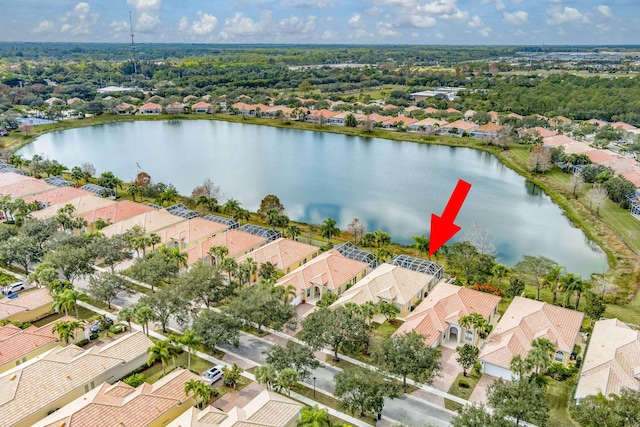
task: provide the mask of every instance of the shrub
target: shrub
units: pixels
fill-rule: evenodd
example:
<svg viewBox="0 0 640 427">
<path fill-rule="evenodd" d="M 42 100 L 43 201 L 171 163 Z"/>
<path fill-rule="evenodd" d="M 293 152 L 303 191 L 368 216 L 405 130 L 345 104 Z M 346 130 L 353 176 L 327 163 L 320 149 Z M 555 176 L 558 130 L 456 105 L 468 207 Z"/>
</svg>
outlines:
<svg viewBox="0 0 640 427">
<path fill-rule="evenodd" d="M 564 381 L 572 376 L 575 372 L 575 368 L 565 366 L 561 363 L 556 362 L 551 365 L 546 374 L 557 381 Z"/>
<path fill-rule="evenodd" d="M 463 388 L 470 388 L 470 385 L 468 381 L 464 379 L 459 379 L 458 382 L 458 387 Z"/>
<path fill-rule="evenodd" d="M 99 334 L 97 333 L 91 333 L 90 337 L 89 338 L 90 340 L 94 340 L 98 338 L 99 338 Z"/>
<path fill-rule="evenodd" d="M 109 330 L 110 333 L 115 334 L 121 333 L 127 330 L 127 326 L 123 324 L 115 324 L 110 327 Z"/>
<path fill-rule="evenodd" d="M 84 339 L 82 340 L 77 342 L 75 345 L 79 347 L 82 347 L 89 343 L 89 341 L 88 339 Z"/>
<path fill-rule="evenodd" d="M 487 284 L 477 284 L 473 286 L 473 289 L 483 292 L 488 293 L 499 296 L 503 296 L 504 292 L 501 290 L 490 284 L 486 283 Z"/>
<path fill-rule="evenodd" d="M 481 362 L 478 361 L 474 364 L 473 369 L 476 375 L 480 375 L 482 369 L 482 365 Z"/>
<path fill-rule="evenodd" d="M 146 378 L 144 374 L 140 373 L 136 373 L 136 374 L 131 375 L 124 379 L 123 382 L 128 385 L 135 388 L 142 384 L 146 381 Z"/>
</svg>

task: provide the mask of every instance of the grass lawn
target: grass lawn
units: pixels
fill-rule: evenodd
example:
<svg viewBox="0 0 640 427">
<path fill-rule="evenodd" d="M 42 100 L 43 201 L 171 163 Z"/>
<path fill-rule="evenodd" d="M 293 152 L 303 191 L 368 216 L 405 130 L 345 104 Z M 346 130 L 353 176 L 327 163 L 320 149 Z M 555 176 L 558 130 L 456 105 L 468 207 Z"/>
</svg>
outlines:
<svg viewBox="0 0 640 427">
<path fill-rule="evenodd" d="M 30 323 L 35 326 L 40 327 L 50 323 L 61 318 L 65 316 L 64 312 L 59 313 L 52 313 L 51 315 Z M 78 311 L 80 319 L 78 320 L 86 320 L 90 321 L 98 319 L 99 314 L 86 308 L 79 306 Z M 75 310 L 71 310 L 70 315 L 75 317 Z"/>
<path fill-rule="evenodd" d="M 470 396 L 475 388 L 481 376 L 476 374 L 475 372 L 470 372 L 467 377 L 464 377 L 462 373 L 458 375 L 448 391 L 448 393 L 461 398 L 468 400 Z M 462 405 L 449 399 L 445 399 L 445 408 L 454 411 L 456 411 L 463 406 Z M 461 379 L 465 379 L 469 384 L 469 388 L 459 387 L 458 382 Z"/>
<path fill-rule="evenodd" d="M 146 382 L 152 384 L 159 380 L 163 375 L 161 362 L 155 362 L 140 373 L 145 374 Z M 213 365 L 209 362 L 194 355 L 191 355 L 191 370 L 202 374 Z M 176 366 L 186 368 L 188 355 L 186 351 L 185 351 L 176 357 Z M 170 359 L 166 367 L 166 372 L 168 373 L 174 369 L 173 363 Z"/>
<path fill-rule="evenodd" d="M 548 425 L 550 427 L 573 427 L 578 425 L 571 420 L 567 409 L 569 398 L 574 381 L 574 379 L 570 379 L 564 382 L 560 382 L 549 379 L 549 383 L 547 387 L 547 399 L 551 410 Z"/>
<path fill-rule="evenodd" d="M 8 285 L 18 281 L 15 277 L 9 274 L 0 271 L 0 287 Z"/>
<path fill-rule="evenodd" d="M 317 402 L 326 406 L 330 407 L 334 409 L 338 409 L 338 402 L 335 398 L 326 395 L 320 392 L 316 392 L 314 397 L 313 389 L 307 387 L 299 384 L 298 384 L 291 390 Z M 372 425 L 376 425 L 376 422 L 371 414 L 367 414 L 363 417 L 358 419 Z M 350 424 L 341 420 L 340 420 L 341 426 L 344 422 L 345 426 Z M 282 394 L 286 395 L 286 391 Z"/>
</svg>

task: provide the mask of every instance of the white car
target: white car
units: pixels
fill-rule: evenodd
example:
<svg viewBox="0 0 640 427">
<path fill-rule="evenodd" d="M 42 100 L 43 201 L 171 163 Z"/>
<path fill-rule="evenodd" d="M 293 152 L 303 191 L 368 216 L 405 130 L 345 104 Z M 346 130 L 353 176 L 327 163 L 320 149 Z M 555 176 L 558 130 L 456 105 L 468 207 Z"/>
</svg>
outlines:
<svg viewBox="0 0 640 427">
<path fill-rule="evenodd" d="M 24 290 L 25 286 L 23 282 L 17 282 L 3 288 L 2 292 L 6 295 L 20 291 Z"/>
<path fill-rule="evenodd" d="M 222 366 L 218 365 L 216 365 L 205 372 L 202 378 L 206 381 L 207 381 L 213 384 L 214 383 L 223 377 Z"/>
</svg>

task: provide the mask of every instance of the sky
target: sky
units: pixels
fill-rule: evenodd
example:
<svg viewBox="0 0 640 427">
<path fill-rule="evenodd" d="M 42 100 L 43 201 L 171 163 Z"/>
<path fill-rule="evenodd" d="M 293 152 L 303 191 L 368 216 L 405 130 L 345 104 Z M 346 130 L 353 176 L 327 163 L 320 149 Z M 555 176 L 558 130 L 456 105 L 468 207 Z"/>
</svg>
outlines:
<svg viewBox="0 0 640 427">
<path fill-rule="evenodd" d="M 354 44 L 430 44 L 501 45 L 608 44 L 640 44 L 640 1 L 636 0 L 83 0 L 0 0 L 0 41 L 61 42 L 130 42 L 129 11 L 132 16 L 135 41 L 139 43 L 266 43 Z"/>
</svg>

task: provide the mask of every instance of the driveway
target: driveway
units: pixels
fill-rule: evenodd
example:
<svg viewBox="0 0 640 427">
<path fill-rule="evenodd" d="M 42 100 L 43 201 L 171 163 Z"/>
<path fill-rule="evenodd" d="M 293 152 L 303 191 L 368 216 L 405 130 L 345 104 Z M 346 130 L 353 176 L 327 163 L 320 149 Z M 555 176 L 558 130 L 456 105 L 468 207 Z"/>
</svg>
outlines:
<svg viewBox="0 0 640 427">
<path fill-rule="evenodd" d="M 455 360 L 457 357 L 457 352 L 452 349 L 440 346 L 439 348 L 442 352 L 442 356 L 441 360 L 442 370 L 439 376 L 434 379 L 433 386 L 435 388 L 447 392 L 457 377 L 462 371 L 461 365 Z"/>
<path fill-rule="evenodd" d="M 487 400 L 486 391 L 487 387 L 497 379 L 497 377 L 494 377 L 487 374 L 483 374 L 473 391 L 469 398 L 469 401 L 475 403 L 485 403 L 486 405 Z"/>
</svg>

